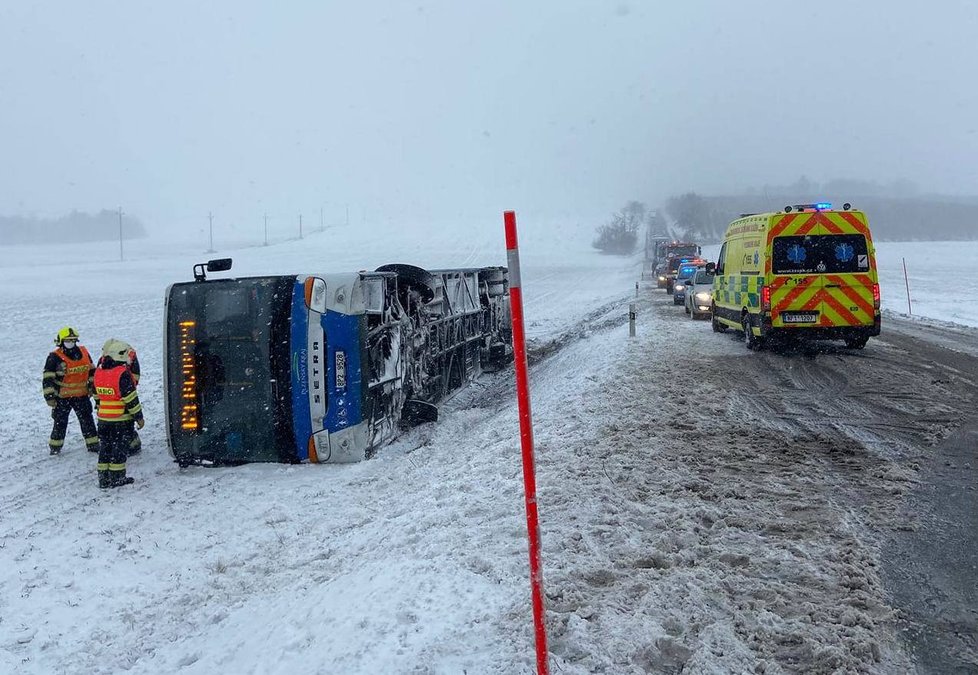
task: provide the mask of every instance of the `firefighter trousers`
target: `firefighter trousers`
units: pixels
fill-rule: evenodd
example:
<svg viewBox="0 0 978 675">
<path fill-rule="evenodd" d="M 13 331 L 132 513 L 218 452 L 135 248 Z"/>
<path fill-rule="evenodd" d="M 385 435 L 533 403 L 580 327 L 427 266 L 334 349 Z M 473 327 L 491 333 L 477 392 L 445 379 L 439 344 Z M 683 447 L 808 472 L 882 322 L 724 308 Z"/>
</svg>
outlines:
<svg viewBox="0 0 978 675">
<path fill-rule="evenodd" d="M 133 421 L 106 422 L 101 419 L 98 423 L 99 451 L 97 469 L 100 487 L 112 487 L 127 484 L 126 467 L 127 457 L 134 432 Z"/>
<path fill-rule="evenodd" d="M 86 395 L 72 398 L 57 399 L 56 403 L 51 412 L 53 426 L 49 441 L 49 446 L 52 454 L 59 454 L 63 446 L 70 415 L 73 409 L 78 420 L 87 448 L 93 452 L 97 451 L 99 442 L 96 426 L 93 416 L 93 409 L 91 401 Z"/>
</svg>

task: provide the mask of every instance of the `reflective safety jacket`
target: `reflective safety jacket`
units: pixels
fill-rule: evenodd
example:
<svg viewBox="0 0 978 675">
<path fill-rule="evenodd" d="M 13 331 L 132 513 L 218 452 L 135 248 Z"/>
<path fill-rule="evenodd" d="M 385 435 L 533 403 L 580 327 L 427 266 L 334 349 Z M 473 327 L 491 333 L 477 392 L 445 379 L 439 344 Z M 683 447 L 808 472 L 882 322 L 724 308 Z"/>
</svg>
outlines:
<svg viewBox="0 0 978 675">
<path fill-rule="evenodd" d="M 42 381 L 43 394 L 46 400 L 85 397 L 90 395 L 90 388 L 95 368 L 92 360 L 86 348 L 82 346 L 77 346 L 71 350 L 57 349 L 50 353 L 46 361 Z"/>
<path fill-rule="evenodd" d="M 107 367 L 99 367 L 96 371 L 94 379 L 95 395 L 97 400 L 98 414 L 99 421 L 108 422 L 125 422 L 142 419 L 142 410 L 132 377 L 126 365 L 109 362 Z"/>
</svg>

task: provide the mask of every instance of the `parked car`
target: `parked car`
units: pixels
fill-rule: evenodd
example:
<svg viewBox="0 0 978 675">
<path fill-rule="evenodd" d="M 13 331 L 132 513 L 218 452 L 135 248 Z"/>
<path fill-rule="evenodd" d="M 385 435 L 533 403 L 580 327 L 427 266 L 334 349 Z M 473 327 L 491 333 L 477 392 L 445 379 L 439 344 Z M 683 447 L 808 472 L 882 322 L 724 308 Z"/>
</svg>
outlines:
<svg viewBox="0 0 978 675">
<path fill-rule="evenodd" d="M 708 319 L 711 315 L 712 292 L 714 275 L 704 268 L 697 270 L 694 276 L 687 281 L 685 292 L 685 311 L 694 320 L 701 317 Z"/>
</svg>

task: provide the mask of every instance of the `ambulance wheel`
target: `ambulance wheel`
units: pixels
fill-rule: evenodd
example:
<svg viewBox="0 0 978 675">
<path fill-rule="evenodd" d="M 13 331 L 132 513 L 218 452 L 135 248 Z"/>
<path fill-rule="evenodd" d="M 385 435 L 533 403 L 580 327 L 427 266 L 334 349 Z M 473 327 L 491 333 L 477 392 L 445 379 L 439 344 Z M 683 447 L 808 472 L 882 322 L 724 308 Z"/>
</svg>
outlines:
<svg viewBox="0 0 978 675">
<path fill-rule="evenodd" d="M 868 337 L 860 337 L 856 338 L 846 339 L 845 343 L 848 348 L 855 349 L 863 349 L 868 341 Z"/>
<path fill-rule="evenodd" d="M 715 304 L 711 309 L 711 320 L 712 330 L 718 333 L 722 333 L 727 331 L 727 326 L 721 323 L 717 318 Z"/>
<path fill-rule="evenodd" d="M 745 343 L 748 349 L 752 351 L 758 351 L 761 347 L 761 341 L 753 333 L 750 320 L 750 314 L 744 313 L 742 320 L 742 326 L 745 337 Z"/>
</svg>

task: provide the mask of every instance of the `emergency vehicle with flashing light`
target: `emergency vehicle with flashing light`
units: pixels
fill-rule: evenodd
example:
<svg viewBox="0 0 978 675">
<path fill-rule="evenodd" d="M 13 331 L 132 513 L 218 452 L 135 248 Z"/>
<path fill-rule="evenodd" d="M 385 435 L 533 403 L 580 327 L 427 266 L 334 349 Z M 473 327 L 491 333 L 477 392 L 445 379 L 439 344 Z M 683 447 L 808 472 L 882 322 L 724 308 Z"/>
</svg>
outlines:
<svg viewBox="0 0 978 675">
<path fill-rule="evenodd" d="M 759 349 L 768 340 L 800 338 L 815 339 L 842 339 L 849 348 L 863 349 L 870 337 L 879 335 L 881 330 L 880 295 L 874 246 L 866 215 L 846 203 L 840 211 L 828 203 L 786 206 L 783 212 L 744 215 L 728 226 L 715 268 L 712 310 L 713 331 L 722 332 L 732 327 L 743 331 L 748 349 Z"/>
<path fill-rule="evenodd" d="M 708 262 L 697 255 L 691 255 L 689 256 L 675 257 L 671 258 L 667 261 L 665 286 L 666 293 L 670 295 L 674 294 L 674 288 L 677 277 L 681 268 L 690 268 L 694 269 L 698 266 L 704 265 Z"/>
</svg>

